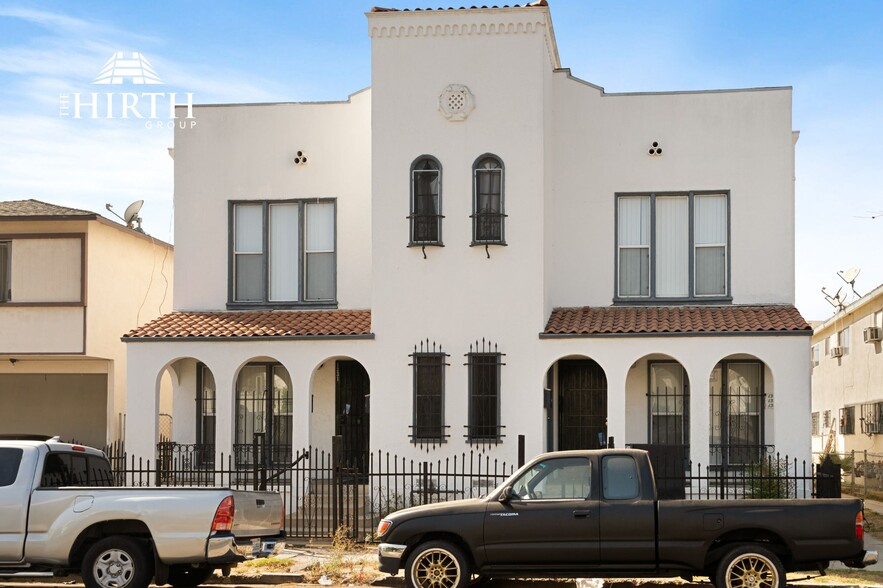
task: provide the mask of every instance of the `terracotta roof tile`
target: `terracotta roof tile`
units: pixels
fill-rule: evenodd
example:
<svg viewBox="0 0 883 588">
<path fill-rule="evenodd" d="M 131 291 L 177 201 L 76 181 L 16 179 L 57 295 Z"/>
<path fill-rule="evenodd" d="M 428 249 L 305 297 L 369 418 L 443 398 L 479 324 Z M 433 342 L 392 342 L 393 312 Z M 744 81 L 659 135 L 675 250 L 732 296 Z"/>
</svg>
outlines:
<svg viewBox="0 0 883 588">
<path fill-rule="evenodd" d="M 774 305 L 754 306 L 732 305 L 728 306 L 626 306 L 555 308 L 551 313 L 543 335 L 563 335 L 578 336 L 634 334 L 698 333 L 813 332 L 796 308 L 790 305 Z"/>
<path fill-rule="evenodd" d="M 252 311 L 230 312 L 174 312 L 161 316 L 123 336 L 123 340 L 166 338 L 174 339 L 189 338 L 235 338 L 288 337 L 363 336 L 371 335 L 371 310 L 318 310 L 314 311 Z"/>
<path fill-rule="evenodd" d="M 522 5 L 517 4 L 509 5 L 475 5 L 455 7 L 425 8 L 408 9 L 388 8 L 376 6 L 371 9 L 371 12 L 410 12 L 433 11 L 460 10 L 492 9 L 507 8 L 523 8 L 544 7 L 548 6 L 547 0 L 538 0 L 531 2 L 527 2 Z"/>
<path fill-rule="evenodd" d="M 24 217 L 69 216 L 97 216 L 96 213 L 78 209 L 55 205 L 32 199 L 27 200 L 7 201 L 0 201 L 0 217 Z"/>
</svg>

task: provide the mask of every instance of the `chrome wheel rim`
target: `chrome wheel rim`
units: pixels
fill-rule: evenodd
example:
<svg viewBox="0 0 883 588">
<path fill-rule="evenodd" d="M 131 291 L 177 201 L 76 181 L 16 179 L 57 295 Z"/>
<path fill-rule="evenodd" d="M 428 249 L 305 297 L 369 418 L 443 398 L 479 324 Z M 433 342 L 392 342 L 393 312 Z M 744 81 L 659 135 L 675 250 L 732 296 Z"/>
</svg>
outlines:
<svg viewBox="0 0 883 588">
<path fill-rule="evenodd" d="M 93 576 L 97 583 L 103 588 L 123 588 L 131 582 L 135 572 L 135 566 L 131 555 L 125 551 L 118 549 L 110 549 L 103 552 L 97 557 L 93 566 Z"/>
<path fill-rule="evenodd" d="M 727 583 L 727 588 L 777 588 L 779 581 L 778 571 L 770 559 L 762 555 L 754 553 L 750 553 L 739 557 L 728 566 L 726 575 Z"/>
<path fill-rule="evenodd" d="M 449 551 L 439 548 L 434 548 L 421 553 L 416 559 L 411 570 L 413 584 L 422 588 L 452 588 L 458 584 L 461 576 L 461 569 L 455 557 Z"/>
</svg>

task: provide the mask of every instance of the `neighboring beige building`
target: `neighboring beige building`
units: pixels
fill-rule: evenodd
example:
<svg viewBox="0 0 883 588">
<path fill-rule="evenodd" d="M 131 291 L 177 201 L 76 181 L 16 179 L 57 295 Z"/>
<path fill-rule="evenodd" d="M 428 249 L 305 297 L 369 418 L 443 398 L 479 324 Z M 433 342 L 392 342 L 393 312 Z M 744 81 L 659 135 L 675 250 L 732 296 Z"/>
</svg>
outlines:
<svg viewBox="0 0 883 588">
<path fill-rule="evenodd" d="M 854 302 L 814 329 L 811 354 L 812 374 L 812 431 L 814 452 L 843 452 L 866 450 L 876 453 L 883 453 L 883 346 L 881 340 L 883 333 L 883 284 L 870 293 Z"/>
<path fill-rule="evenodd" d="M 126 349 L 119 336 L 139 324 L 172 309 L 173 248 L 169 244 L 106 219 L 95 213 L 54 205 L 34 200 L 0 201 L 0 433 L 55 434 L 99 447 L 122 436 L 124 429 L 126 370 Z"/>
</svg>

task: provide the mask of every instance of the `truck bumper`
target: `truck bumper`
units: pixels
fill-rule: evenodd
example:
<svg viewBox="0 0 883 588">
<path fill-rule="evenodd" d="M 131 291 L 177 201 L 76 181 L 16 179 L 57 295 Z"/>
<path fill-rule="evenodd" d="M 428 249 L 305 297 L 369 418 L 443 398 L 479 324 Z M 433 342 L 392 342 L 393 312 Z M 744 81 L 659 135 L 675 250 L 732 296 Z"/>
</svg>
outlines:
<svg viewBox="0 0 883 588">
<path fill-rule="evenodd" d="M 397 574 L 400 567 L 400 561 L 406 549 L 406 545 L 384 543 L 380 543 L 378 551 L 379 559 L 379 571 L 393 575 Z"/>
<path fill-rule="evenodd" d="M 878 562 L 878 553 L 874 550 L 865 551 L 861 560 L 844 560 L 842 563 L 851 568 L 863 568 L 871 566 Z"/>
<path fill-rule="evenodd" d="M 259 557 L 269 557 L 275 554 L 281 545 L 279 541 L 285 537 L 285 532 L 280 532 L 279 536 L 271 537 L 237 539 L 231 535 L 224 535 L 209 537 L 207 545 L 207 562 L 211 564 L 224 564 L 235 563 Z"/>
</svg>

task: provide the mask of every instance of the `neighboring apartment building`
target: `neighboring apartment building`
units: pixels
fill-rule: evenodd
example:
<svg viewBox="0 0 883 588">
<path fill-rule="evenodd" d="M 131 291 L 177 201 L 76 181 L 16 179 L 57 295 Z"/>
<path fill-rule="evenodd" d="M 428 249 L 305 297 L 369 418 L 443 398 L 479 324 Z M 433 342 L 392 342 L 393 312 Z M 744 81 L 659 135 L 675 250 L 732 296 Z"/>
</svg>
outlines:
<svg viewBox="0 0 883 588">
<path fill-rule="evenodd" d="M 338 103 L 294 103 L 197 106 L 197 127 L 175 132 L 176 310 L 129 333 L 129 406 L 140 414 L 158 414 L 160 375 L 173 375 L 174 440 L 249 463 L 254 433 L 264 433 L 279 463 L 306 446 L 329 450 L 335 434 L 355 467 L 362 467 L 369 449 L 425 458 L 473 450 L 514 462 L 517 436 L 525 435 L 527 452 L 645 443 L 683 446 L 702 465 L 741 466 L 775 450 L 804 460 L 810 457 L 810 430 L 793 425 L 810 414 L 810 386 L 806 360 L 811 330 L 794 307 L 794 145 L 790 88 L 611 95 L 561 68 L 549 8 L 543 2 L 517 7 L 409 11 L 376 9 L 366 16 L 372 44 L 372 86 Z M 155 418 L 130 423 L 126 448 L 135 455 L 153 456 L 158 436 Z"/>
<path fill-rule="evenodd" d="M 868 294 L 853 302 L 814 329 L 810 359 L 812 366 L 812 406 L 811 423 L 813 439 L 813 451 L 817 453 L 843 453 L 866 450 L 879 456 L 883 453 L 883 346 L 883 284 Z"/>
<path fill-rule="evenodd" d="M 139 323 L 168 311 L 172 305 L 173 250 L 170 245 L 89 212 L 32 200 L 0 201 L 0 432 L 57 435 L 99 447 L 122 436 L 125 424 L 126 350 L 119 336 Z"/>
</svg>

